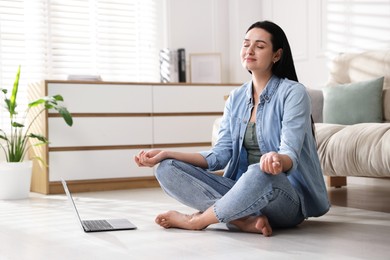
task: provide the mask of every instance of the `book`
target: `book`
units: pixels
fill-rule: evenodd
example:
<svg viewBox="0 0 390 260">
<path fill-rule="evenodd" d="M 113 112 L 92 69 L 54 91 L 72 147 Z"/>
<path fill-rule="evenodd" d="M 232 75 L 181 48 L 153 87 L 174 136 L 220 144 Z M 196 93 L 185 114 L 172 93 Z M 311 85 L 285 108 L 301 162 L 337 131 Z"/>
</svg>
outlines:
<svg viewBox="0 0 390 260">
<path fill-rule="evenodd" d="M 178 54 L 178 76 L 179 82 L 186 82 L 186 57 L 185 50 L 184 48 L 180 48 L 177 50 Z"/>
<path fill-rule="evenodd" d="M 172 50 L 167 48 L 165 49 L 160 50 L 160 78 L 162 83 L 175 82 L 179 82 L 179 74 L 178 69 L 179 65 L 178 60 L 178 54 L 177 50 Z"/>
<path fill-rule="evenodd" d="M 81 81 L 102 81 L 102 79 L 100 75 L 78 75 L 74 74 L 72 75 L 68 75 L 68 80 Z"/>
</svg>

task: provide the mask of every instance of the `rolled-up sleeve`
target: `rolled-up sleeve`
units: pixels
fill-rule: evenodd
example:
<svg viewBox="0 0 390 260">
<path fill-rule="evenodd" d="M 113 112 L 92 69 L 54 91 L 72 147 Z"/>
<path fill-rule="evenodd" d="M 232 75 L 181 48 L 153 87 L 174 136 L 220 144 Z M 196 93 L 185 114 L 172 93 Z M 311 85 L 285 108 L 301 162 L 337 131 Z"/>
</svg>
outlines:
<svg viewBox="0 0 390 260">
<path fill-rule="evenodd" d="M 199 152 L 205 159 L 207 161 L 208 165 L 208 170 L 214 171 L 215 170 L 219 170 L 219 164 L 215 155 L 211 150 L 209 151 L 203 151 Z"/>
<path fill-rule="evenodd" d="M 280 147 L 279 153 L 284 154 L 289 156 L 293 163 L 292 167 L 289 172 L 296 170 L 299 159 L 299 156 L 301 152 L 305 138 L 306 132 L 312 132 L 307 129 L 311 127 L 310 122 L 310 101 L 305 89 L 302 84 L 297 84 L 290 90 L 292 90 L 287 97 L 285 104 L 282 126 L 281 142 Z"/>
</svg>

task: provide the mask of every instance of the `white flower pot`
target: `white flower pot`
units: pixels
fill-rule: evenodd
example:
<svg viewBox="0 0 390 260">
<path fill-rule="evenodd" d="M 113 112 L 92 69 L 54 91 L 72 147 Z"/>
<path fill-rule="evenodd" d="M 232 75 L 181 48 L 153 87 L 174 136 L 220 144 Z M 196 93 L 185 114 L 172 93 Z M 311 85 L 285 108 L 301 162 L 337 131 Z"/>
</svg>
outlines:
<svg viewBox="0 0 390 260">
<path fill-rule="evenodd" d="M 31 184 L 32 166 L 32 161 L 24 161 L 26 162 L 11 163 L 5 162 L 0 164 L 0 199 L 25 199 L 29 197 L 30 188 Z"/>
</svg>

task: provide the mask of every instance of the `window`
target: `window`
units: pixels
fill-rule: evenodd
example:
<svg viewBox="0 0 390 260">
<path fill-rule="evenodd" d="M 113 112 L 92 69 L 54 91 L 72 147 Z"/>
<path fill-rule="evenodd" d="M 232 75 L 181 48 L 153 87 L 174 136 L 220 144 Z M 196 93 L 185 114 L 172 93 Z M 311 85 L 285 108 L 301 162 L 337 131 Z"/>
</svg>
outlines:
<svg viewBox="0 0 390 260">
<path fill-rule="evenodd" d="M 390 40 L 390 9 L 389 0 L 378 0 L 374 1 L 366 0 L 329 0 L 325 2 L 327 3 L 326 13 L 327 49 L 334 54 L 341 52 L 355 52 L 375 49 L 388 48 Z"/>
<path fill-rule="evenodd" d="M 18 99 L 19 106 L 26 105 L 26 87 L 28 82 L 46 79 L 67 79 L 68 75 L 100 75 L 104 81 L 159 82 L 159 60 L 158 55 L 160 47 L 161 17 L 160 11 L 162 5 L 160 0 L 15 0 L 0 0 L 0 86 L 11 90 L 18 65 L 22 66 L 21 72 L 20 91 Z M 5 116 L 2 112 L 0 119 L 0 129 L 4 124 Z"/>
</svg>

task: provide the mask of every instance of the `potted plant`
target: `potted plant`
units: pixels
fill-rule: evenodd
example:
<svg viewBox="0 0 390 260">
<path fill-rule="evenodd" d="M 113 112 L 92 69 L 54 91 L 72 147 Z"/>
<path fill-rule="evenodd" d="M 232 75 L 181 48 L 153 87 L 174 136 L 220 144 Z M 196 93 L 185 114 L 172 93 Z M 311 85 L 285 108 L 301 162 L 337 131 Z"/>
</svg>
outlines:
<svg viewBox="0 0 390 260">
<path fill-rule="evenodd" d="M 30 190 L 32 169 L 32 162 L 25 159 L 27 153 L 33 144 L 29 140 L 34 139 L 38 141 L 33 145 L 40 145 L 47 144 L 48 140 L 43 136 L 31 132 L 31 127 L 40 114 L 47 110 L 53 109 L 57 111 L 65 121 L 67 125 L 72 126 L 73 122 L 72 116 L 65 107 L 60 104 L 63 100 L 61 95 L 48 96 L 40 98 L 29 103 L 23 114 L 18 114 L 16 101 L 19 88 L 20 67 L 19 65 L 12 91 L 9 98 L 7 96 L 7 89 L 0 88 L 4 96 L 4 107 L 9 116 L 10 124 L 8 129 L 0 129 L 0 145 L 4 153 L 6 162 L 0 162 L 0 199 L 18 199 L 27 198 Z M 27 120 L 29 114 L 34 107 L 39 111 Z M 41 158 L 36 157 L 32 159 L 37 159 L 43 162 Z"/>
</svg>

